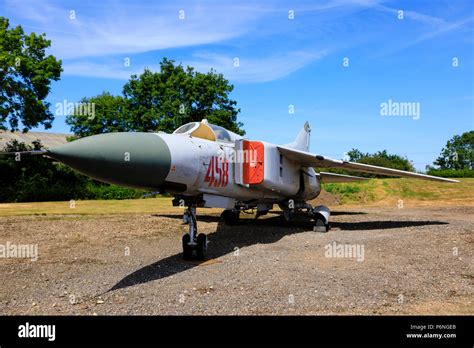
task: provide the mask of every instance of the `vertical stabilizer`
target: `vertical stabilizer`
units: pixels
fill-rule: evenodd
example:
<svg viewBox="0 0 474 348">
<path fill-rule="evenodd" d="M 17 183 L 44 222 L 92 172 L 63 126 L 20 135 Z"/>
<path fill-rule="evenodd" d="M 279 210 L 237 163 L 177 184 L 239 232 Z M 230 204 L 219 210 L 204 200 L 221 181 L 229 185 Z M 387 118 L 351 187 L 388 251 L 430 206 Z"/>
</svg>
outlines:
<svg viewBox="0 0 474 348">
<path fill-rule="evenodd" d="M 305 122 L 304 126 L 299 133 L 293 142 L 284 146 L 298 150 L 305 151 L 309 151 L 310 139 L 311 128 L 308 122 Z"/>
</svg>

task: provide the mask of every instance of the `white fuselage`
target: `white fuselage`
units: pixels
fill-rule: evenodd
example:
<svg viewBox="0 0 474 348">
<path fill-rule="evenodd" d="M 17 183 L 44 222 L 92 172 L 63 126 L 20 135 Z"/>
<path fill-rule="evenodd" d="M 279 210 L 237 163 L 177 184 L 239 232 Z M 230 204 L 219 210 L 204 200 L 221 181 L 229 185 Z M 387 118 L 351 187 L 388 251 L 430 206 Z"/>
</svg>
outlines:
<svg viewBox="0 0 474 348">
<path fill-rule="evenodd" d="M 235 142 L 219 142 L 193 137 L 188 134 L 158 134 L 169 146 L 171 157 L 171 169 L 165 181 L 186 185 L 186 190 L 181 194 L 192 196 L 201 194 L 226 197 L 239 202 L 254 201 L 276 203 L 286 199 L 296 199 L 300 201 L 305 201 L 317 197 L 320 192 L 320 183 L 316 174 L 312 168 L 304 168 L 282 156 L 274 144 L 262 142 L 264 148 L 262 158 L 263 179 L 260 183 L 254 184 L 239 183 L 236 173 L 240 173 L 242 165 L 249 165 L 241 162 L 243 157 L 240 153 L 239 140 Z"/>
</svg>

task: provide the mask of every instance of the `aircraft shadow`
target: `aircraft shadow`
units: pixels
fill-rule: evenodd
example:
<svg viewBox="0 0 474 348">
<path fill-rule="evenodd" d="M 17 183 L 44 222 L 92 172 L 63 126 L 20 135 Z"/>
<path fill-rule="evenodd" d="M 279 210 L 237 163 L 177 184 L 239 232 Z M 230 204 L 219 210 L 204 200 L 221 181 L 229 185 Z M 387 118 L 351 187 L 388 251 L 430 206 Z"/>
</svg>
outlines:
<svg viewBox="0 0 474 348">
<path fill-rule="evenodd" d="M 331 216 L 348 215 L 364 215 L 368 214 L 367 212 L 363 212 L 345 211 L 331 211 Z"/>
<path fill-rule="evenodd" d="M 311 221 L 296 221 L 289 223 L 283 220 L 281 216 L 276 216 L 263 219 L 242 219 L 240 224 L 236 226 L 228 226 L 216 216 L 198 216 L 199 221 L 219 221 L 215 232 L 208 234 L 209 247 L 207 260 L 212 259 L 228 254 L 244 247 L 260 243 L 267 244 L 276 242 L 285 236 L 311 230 L 313 225 Z M 127 275 L 107 291 L 112 291 L 165 278 L 186 271 L 207 261 L 186 261 L 182 259 L 182 254 L 178 253 L 141 268 Z M 364 222 L 331 222 L 331 226 L 344 231 L 384 229 L 407 227 L 413 227 L 429 225 L 443 225 L 449 223 L 436 221 L 366 221 Z M 157 216 L 181 219 L 182 215 L 172 214 L 156 215 Z"/>
<path fill-rule="evenodd" d="M 387 229 L 400 228 L 421 226 L 430 225 L 444 225 L 449 224 L 445 222 L 433 221 L 366 221 L 364 222 L 331 222 L 330 224 L 332 228 L 339 228 L 344 231 L 364 230 Z"/>
<path fill-rule="evenodd" d="M 207 222 L 217 222 L 220 220 L 220 216 L 210 215 L 198 215 L 198 221 Z M 183 218 L 183 214 L 153 214 L 150 216 L 157 217 L 162 217 L 171 218 L 179 220 L 182 220 Z"/>
</svg>

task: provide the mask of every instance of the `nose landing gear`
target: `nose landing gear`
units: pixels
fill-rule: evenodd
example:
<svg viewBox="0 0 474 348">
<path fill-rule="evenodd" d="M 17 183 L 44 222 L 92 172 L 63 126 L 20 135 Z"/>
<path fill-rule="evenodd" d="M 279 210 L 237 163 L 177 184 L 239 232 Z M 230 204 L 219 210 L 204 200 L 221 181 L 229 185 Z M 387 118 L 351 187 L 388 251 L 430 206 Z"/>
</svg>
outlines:
<svg viewBox="0 0 474 348">
<path fill-rule="evenodd" d="M 183 222 L 189 225 L 189 232 L 182 237 L 183 255 L 184 260 L 191 260 L 195 255 L 198 260 L 204 260 L 206 256 L 207 252 L 207 237 L 204 233 L 197 234 L 196 206 L 188 206 L 184 213 L 183 218 Z"/>
</svg>

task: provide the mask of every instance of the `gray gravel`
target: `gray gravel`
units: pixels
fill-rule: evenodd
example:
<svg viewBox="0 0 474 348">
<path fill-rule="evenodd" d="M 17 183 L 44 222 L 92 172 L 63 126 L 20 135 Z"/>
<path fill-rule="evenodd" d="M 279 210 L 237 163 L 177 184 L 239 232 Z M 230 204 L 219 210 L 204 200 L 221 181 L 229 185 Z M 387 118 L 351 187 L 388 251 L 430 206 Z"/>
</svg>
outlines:
<svg viewBox="0 0 474 348">
<path fill-rule="evenodd" d="M 209 259 L 205 262 L 186 262 L 181 259 L 181 237 L 188 227 L 182 225 L 179 213 L 155 215 L 64 216 L 0 217 L 0 243 L 38 243 L 39 259 L 35 262 L 24 259 L 0 259 L 0 314 L 100 315 L 107 314 L 405 314 L 474 314 L 473 254 L 474 207 L 384 208 L 346 208 L 342 206 L 336 209 L 330 233 L 313 232 L 311 224 L 304 221 L 285 224 L 278 215 L 269 215 L 259 220 L 245 219 L 240 226 L 227 227 L 214 215 L 207 215 L 204 209 L 198 210 L 199 230 L 209 234 Z M 363 262 L 351 257 L 327 257 L 327 244 L 352 245 L 364 248 Z"/>
</svg>

